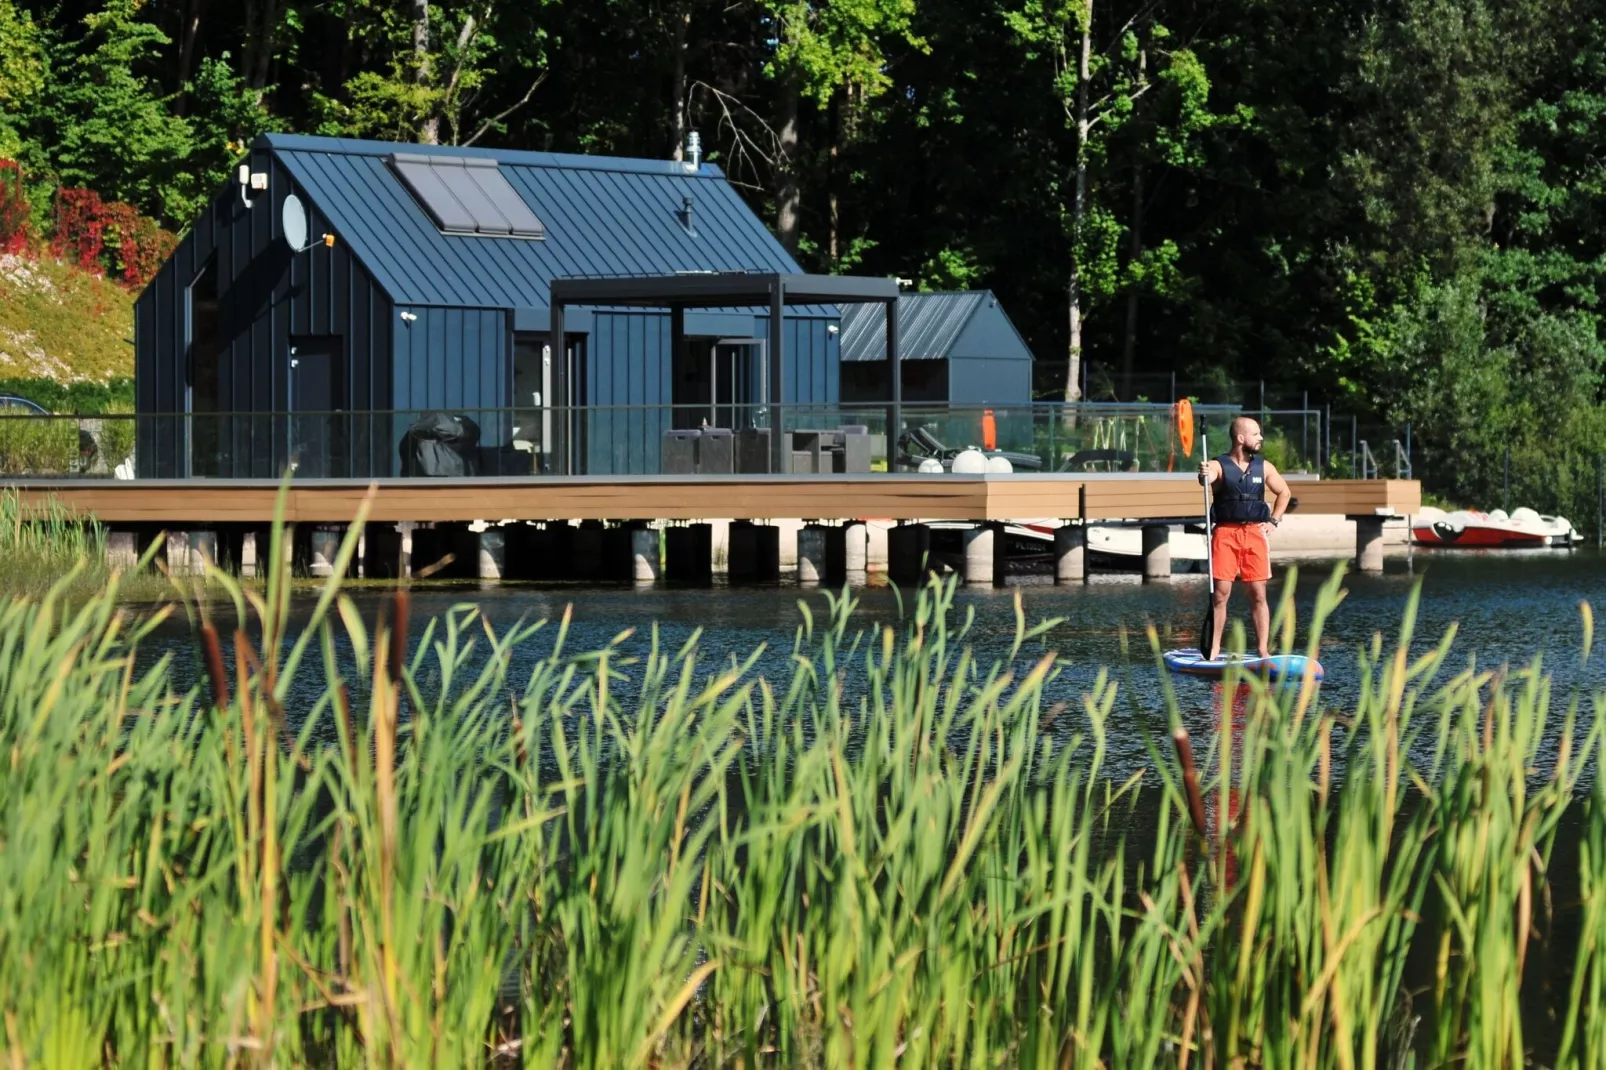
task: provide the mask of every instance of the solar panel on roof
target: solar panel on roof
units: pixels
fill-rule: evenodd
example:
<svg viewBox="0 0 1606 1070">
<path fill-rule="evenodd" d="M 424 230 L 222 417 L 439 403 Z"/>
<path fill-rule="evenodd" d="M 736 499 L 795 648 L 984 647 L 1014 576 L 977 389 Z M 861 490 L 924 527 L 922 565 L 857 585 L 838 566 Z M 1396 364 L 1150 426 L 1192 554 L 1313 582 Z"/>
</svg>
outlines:
<svg viewBox="0 0 1606 1070">
<path fill-rule="evenodd" d="M 544 226 L 500 171 L 494 162 L 491 167 L 470 167 L 465 169 L 468 178 L 476 184 L 510 226 L 510 232 L 513 236 L 534 238 L 544 237 Z"/>
<path fill-rule="evenodd" d="M 539 239 L 544 237 L 544 227 L 509 183 L 494 160 L 395 154 L 389 159 L 393 169 L 444 234 Z"/>
</svg>

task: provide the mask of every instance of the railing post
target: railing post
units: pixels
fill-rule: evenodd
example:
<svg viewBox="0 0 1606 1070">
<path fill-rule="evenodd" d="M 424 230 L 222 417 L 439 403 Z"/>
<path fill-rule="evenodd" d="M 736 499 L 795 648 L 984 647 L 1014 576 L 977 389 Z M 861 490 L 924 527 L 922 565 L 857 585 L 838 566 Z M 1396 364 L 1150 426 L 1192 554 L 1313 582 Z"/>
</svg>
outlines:
<svg viewBox="0 0 1606 1070">
<path fill-rule="evenodd" d="M 1509 513 L 1509 498 L 1510 488 L 1509 484 L 1510 474 L 1510 449 L 1509 445 L 1504 449 L 1503 465 L 1502 509 Z"/>
</svg>

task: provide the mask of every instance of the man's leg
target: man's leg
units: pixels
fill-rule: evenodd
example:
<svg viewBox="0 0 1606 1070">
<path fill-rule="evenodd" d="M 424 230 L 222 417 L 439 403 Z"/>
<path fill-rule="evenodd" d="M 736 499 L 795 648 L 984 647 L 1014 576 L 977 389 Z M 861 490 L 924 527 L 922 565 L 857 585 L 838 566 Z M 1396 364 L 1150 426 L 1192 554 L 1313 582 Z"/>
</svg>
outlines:
<svg viewBox="0 0 1606 1070">
<path fill-rule="evenodd" d="M 1251 609 L 1259 656 L 1263 658 L 1269 656 L 1270 611 L 1267 599 L 1266 580 L 1246 582 L 1251 602 Z"/>
<path fill-rule="evenodd" d="M 1227 608 L 1234 581 L 1217 579 L 1213 583 L 1213 595 L 1212 602 L 1213 620 L 1212 649 L 1206 652 L 1209 660 L 1214 661 L 1219 659 L 1228 617 Z"/>
</svg>

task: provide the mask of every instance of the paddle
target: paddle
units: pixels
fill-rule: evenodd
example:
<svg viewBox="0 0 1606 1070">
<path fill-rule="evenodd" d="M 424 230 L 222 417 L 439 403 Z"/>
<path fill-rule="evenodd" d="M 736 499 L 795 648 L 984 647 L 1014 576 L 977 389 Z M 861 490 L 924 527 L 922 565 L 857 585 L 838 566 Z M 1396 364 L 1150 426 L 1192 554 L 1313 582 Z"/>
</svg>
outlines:
<svg viewBox="0 0 1606 1070">
<path fill-rule="evenodd" d="M 1199 632 L 1199 650 L 1201 658 L 1209 658 L 1214 634 L 1213 587 L 1214 589 L 1211 507 L 1211 481 L 1207 478 L 1203 485 L 1205 507 L 1204 511 L 1207 557 L 1207 602 Z M 1201 434 L 1201 445 L 1203 457 L 1209 461 L 1207 437 Z"/>
</svg>

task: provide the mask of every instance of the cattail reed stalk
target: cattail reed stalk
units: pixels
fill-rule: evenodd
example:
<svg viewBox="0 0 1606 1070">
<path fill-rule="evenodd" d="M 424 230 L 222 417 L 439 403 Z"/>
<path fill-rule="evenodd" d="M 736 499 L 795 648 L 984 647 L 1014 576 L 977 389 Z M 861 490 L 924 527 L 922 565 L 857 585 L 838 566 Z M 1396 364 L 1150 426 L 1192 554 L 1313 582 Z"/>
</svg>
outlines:
<svg viewBox="0 0 1606 1070">
<path fill-rule="evenodd" d="M 228 684 L 224 669 L 223 655 L 217 630 L 211 621 L 202 621 L 200 628 L 206 666 L 212 689 L 214 708 L 220 712 L 229 710 L 230 704 Z"/>
<path fill-rule="evenodd" d="M 1203 839 L 1207 834 L 1205 809 L 1197 770 L 1192 753 L 1190 737 L 1186 729 L 1179 725 L 1172 733 L 1187 799 L 1190 817 L 1194 830 Z"/>
<path fill-rule="evenodd" d="M 394 614 L 390 638 L 391 644 L 389 663 L 389 679 L 392 684 L 399 684 L 406 666 L 410 615 L 410 592 L 404 587 L 396 590 L 393 596 Z"/>
</svg>

